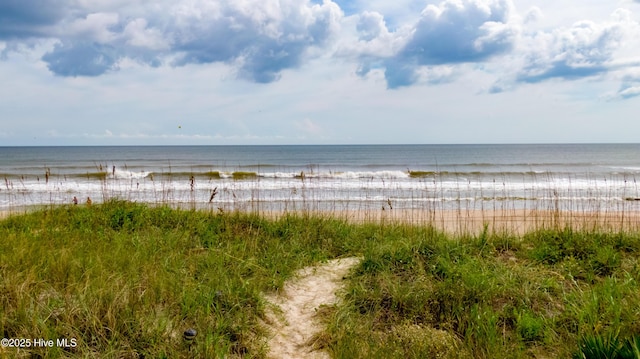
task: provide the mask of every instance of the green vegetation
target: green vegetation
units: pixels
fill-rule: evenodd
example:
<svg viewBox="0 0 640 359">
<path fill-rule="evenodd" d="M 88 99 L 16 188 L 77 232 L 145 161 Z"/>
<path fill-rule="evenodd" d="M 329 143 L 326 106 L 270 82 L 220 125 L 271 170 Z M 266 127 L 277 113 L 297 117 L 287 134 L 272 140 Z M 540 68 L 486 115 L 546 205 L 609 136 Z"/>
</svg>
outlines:
<svg viewBox="0 0 640 359">
<path fill-rule="evenodd" d="M 264 351 L 263 334 L 257 324 L 264 310 L 263 292 L 275 290 L 297 269 L 325 259 L 340 256 L 352 250 L 335 238 L 346 237 L 344 223 L 321 219 L 286 217 L 274 222 L 249 214 L 213 214 L 204 212 L 175 210 L 167 207 L 149 208 L 143 205 L 118 201 L 89 207 L 66 206 L 8 218 L 0 222 L 0 330 L 6 338 L 77 338 L 77 348 L 31 348 L 27 351 L 53 358 L 73 355 L 79 357 L 197 357 L 208 358 L 241 355 L 260 357 Z M 183 341 L 183 331 L 193 327 L 198 333 L 190 347 Z"/>
<path fill-rule="evenodd" d="M 521 236 L 485 231 L 474 235 L 452 236 L 428 227 L 395 223 L 373 224 L 351 224 L 341 220 L 301 213 L 271 220 L 252 214 L 177 210 L 119 201 L 90 206 L 64 206 L 7 218 L 0 222 L 0 328 L 5 338 L 77 338 L 77 347 L 20 349 L 20 355 L 50 358 L 73 357 L 132 357 L 165 358 L 264 357 L 267 349 L 260 323 L 265 307 L 264 294 L 278 289 L 297 269 L 331 258 L 354 256 L 363 258 L 348 278 L 342 304 L 321 311 L 327 328 L 320 341 L 333 358 L 526 358 L 538 356 L 568 358 L 621 357 L 638 357 L 640 326 L 640 233 L 583 231 L 567 229 L 543 229 Z M 184 330 L 192 328 L 198 333 L 191 342 L 183 339 Z M 0 348 L 0 357 L 17 353 L 15 348 Z"/>
<path fill-rule="evenodd" d="M 361 264 L 351 281 L 344 305 L 336 311 L 330 323 L 333 351 L 339 356 L 346 352 L 361 357 L 428 357 L 525 358 L 543 354 L 548 357 L 581 357 L 581 338 L 606 338 L 614 333 L 629 338 L 640 333 L 640 297 L 638 257 L 640 253 L 640 238 L 637 233 L 590 233 L 567 230 L 540 230 L 519 238 L 503 234 L 492 235 L 485 232 L 476 237 L 450 238 L 429 228 L 388 228 L 376 246 L 367 247 Z M 431 345 L 419 338 L 432 337 L 433 330 L 441 332 L 442 341 Z M 412 328 L 412 340 L 405 340 L 407 325 Z"/>
</svg>

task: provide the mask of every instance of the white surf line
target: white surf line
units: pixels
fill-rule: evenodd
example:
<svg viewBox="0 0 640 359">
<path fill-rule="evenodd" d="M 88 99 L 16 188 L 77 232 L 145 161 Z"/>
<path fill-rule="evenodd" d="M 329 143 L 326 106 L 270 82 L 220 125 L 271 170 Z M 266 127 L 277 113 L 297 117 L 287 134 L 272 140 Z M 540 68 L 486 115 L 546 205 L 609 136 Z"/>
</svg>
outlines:
<svg viewBox="0 0 640 359">
<path fill-rule="evenodd" d="M 321 305 L 331 305 L 337 303 L 338 299 L 336 293 L 341 287 L 343 278 L 353 266 L 359 262 L 360 258 L 343 258 L 330 261 L 318 266 L 308 267 L 299 271 L 294 279 L 285 283 L 281 295 L 274 295 L 265 297 L 269 302 L 281 310 L 281 313 L 271 308 L 267 310 L 267 317 L 270 322 L 268 326 L 272 336 L 269 341 L 269 350 L 268 357 L 276 359 L 329 358 L 328 354 L 323 351 L 315 351 L 308 343 L 313 336 L 323 329 L 314 316 Z"/>
</svg>

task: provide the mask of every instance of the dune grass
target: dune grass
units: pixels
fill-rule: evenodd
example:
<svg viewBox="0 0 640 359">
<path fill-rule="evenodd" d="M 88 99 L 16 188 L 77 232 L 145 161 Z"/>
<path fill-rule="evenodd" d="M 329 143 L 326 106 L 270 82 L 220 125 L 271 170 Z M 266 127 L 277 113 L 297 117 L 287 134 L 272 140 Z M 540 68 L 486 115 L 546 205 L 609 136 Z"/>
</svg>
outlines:
<svg viewBox="0 0 640 359">
<path fill-rule="evenodd" d="M 367 247 L 363 261 L 351 280 L 344 305 L 335 311 L 330 321 L 331 349 L 337 357 L 399 357 L 487 358 L 572 357 L 581 358 L 585 338 L 606 338 L 613 336 L 622 340 L 636 340 L 640 330 L 640 303 L 638 255 L 640 250 L 640 236 L 632 233 L 588 233 L 569 230 L 541 230 L 530 233 L 521 238 L 484 233 L 475 236 L 452 238 L 429 229 L 413 228 L 410 233 L 393 235 L 388 232 L 378 245 Z"/>
<path fill-rule="evenodd" d="M 332 258 L 347 252 L 344 244 L 334 240 L 342 225 L 318 220 L 288 217 L 274 223 L 249 214 L 212 215 L 204 212 L 175 210 L 165 207 L 152 208 L 127 202 L 108 202 L 104 205 L 64 207 L 7 218 L 0 223 L 0 330 L 6 338 L 77 338 L 78 346 L 68 351 L 81 357 L 198 357 L 222 357 L 235 354 L 259 357 L 263 351 L 257 321 L 263 310 L 262 293 L 277 289 L 296 269 L 327 258 Z M 195 328 L 199 333 L 189 349 L 185 344 L 181 334 L 188 328 Z M 59 348 L 32 351 L 48 357 L 60 357 L 70 354 Z"/>
<path fill-rule="evenodd" d="M 474 358 L 577 357 L 586 352 L 612 350 L 618 353 L 634 353 L 640 331 L 640 266 L 640 233 L 565 229 L 541 229 L 522 236 L 484 231 L 474 234 L 452 236 L 429 227 L 398 223 L 349 223 L 340 219 L 297 213 L 270 220 L 251 213 L 210 212 L 153 207 L 122 201 L 109 201 L 101 205 L 58 207 L 7 218 L 0 223 L 0 332 L 7 338 L 77 339 L 75 348 L 0 348 L 0 355 L 20 356 L 39 355 L 46 358 L 74 357 L 165 358 L 265 357 L 266 350 L 265 333 L 260 324 L 265 308 L 264 293 L 276 291 L 297 269 L 328 259 L 353 255 L 364 258 L 348 278 L 343 303 L 322 312 L 328 329 L 322 335 L 324 348 L 335 358 Z M 191 342 L 183 338 L 184 330 L 193 328 L 198 332 Z"/>
</svg>

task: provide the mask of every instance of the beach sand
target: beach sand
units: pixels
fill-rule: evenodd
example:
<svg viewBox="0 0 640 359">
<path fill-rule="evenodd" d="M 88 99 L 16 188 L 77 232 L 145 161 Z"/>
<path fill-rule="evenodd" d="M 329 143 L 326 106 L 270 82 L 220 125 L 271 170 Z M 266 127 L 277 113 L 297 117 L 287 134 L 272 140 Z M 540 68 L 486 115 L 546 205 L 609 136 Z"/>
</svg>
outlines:
<svg viewBox="0 0 640 359">
<path fill-rule="evenodd" d="M 25 214 L 34 210 L 38 210 L 38 207 L 33 206 L 31 207 L 24 207 L 8 209 L 4 210 L 0 210 L 0 220 L 8 217 L 12 215 L 16 215 Z"/>
<path fill-rule="evenodd" d="M 327 352 L 314 350 L 313 337 L 322 331 L 323 325 L 317 318 L 318 310 L 323 306 L 330 306 L 340 301 L 337 292 L 342 288 L 344 278 L 352 267 L 359 262 L 360 258 L 342 258 L 299 270 L 294 278 L 286 282 L 278 295 L 267 295 L 266 299 L 272 305 L 267 307 L 266 316 L 266 326 L 271 334 L 269 342 L 269 357 L 282 359 L 289 358 L 310 358 L 319 359 L 330 358 Z"/>
<path fill-rule="evenodd" d="M 354 223 L 412 224 L 417 225 L 431 225 L 438 229 L 454 234 L 476 234 L 482 232 L 486 225 L 488 232 L 506 232 L 520 235 L 534 230 L 546 228 L 564 228 L 568 227 L 581 230 L 626 231 L 640 230 L 640 212 L 620 211 L 581 212 L 542 210 L 468 210 L 452 211 L 448 210 L 436 211 L 414 210 L 387 210 L 376 211 L 370 210 L 324 212 L 320 211 L 266 212 L 259 213 L 270 218 L 278 218 L 287 214 L 319 215 L 341 219 Z"/>
<path fill-rule="evenodd" d="M 344 220 L 351 223 L 365 223 L 431 225 L 450 234 L 477 234 L 482 232 L 485 226 L 490 233 L 503 232 L 519 235 L 539 229 L 548 228 L 564 228 L 569 227 L 580 230 L 620 231 L 640 231 L 640 211 L 581 211 L 529 210 L 510 209 L 506 210 L 438 210 L 404 209 L 386 209 L 384 210 L 356 210 L 324 211 L 314 210 L 276 211 L 239 211 L 259 214 L 268 218 L 276 219 L 286 215 L 295 215 L 329 217 Z M 0 219 L 16 214 L 26 213 L 25 209 L 17 211 L 0 210 Z"/>
</svg>

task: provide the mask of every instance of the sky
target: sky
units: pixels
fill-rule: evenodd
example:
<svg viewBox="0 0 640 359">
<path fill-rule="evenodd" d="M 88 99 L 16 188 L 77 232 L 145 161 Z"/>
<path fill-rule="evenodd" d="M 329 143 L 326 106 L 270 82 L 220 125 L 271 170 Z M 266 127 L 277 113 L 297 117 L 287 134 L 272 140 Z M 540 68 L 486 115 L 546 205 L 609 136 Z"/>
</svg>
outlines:
<svg viewBox="0 0 640 359">
<path fill-rule="evenodd" d="M 0 146 L 81 145 L 233 145 L 290 144 L 580 143 L 640 142 L 640 0 L 393 0 L 0 0 Z"/>
</svg>

